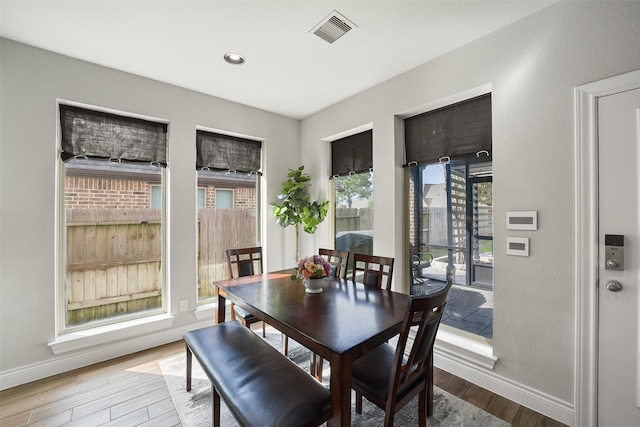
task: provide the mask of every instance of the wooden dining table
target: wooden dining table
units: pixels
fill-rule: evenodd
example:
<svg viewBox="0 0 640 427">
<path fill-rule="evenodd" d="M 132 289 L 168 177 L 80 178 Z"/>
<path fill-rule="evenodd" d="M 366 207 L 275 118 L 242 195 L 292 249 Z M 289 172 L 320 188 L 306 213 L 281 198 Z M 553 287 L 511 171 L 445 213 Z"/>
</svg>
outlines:
<svg viewBox="0 0 640 427">
<path fill-rule="evenodd" d="M 227 300 L 239 305 L 289 337 L 330 362 L 330 390 L 332 398 L 331 426 L 349 426 L 351 418 L 351 362 L 399 333 L 408 302 L 408 295 L 385 290 L 366 288 L 363 284 L 336 278 L 327 278 L 321 293 L 308 294 L 300 280 L 292 280 L 293 269 L 213 282 L 218 287 L 218 305 L 216 322 L 225 322 L 225 306 Z"/>
</svg>

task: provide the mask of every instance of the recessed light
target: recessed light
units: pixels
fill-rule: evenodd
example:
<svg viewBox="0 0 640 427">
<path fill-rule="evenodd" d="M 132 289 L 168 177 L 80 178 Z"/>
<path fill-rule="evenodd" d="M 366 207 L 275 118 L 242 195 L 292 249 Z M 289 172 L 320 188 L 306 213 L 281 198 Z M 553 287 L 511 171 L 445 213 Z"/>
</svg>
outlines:
<svg viewBox="0 0 640 427">
<path fill-rule="evenodd" d="M 243 64 L 245 62 L 245 58 L 240 54 L 233 52 L 229 52 L 224 55 L 224 57 L 225 61 L 230 64 L 237 65 Z"/>
</svg>

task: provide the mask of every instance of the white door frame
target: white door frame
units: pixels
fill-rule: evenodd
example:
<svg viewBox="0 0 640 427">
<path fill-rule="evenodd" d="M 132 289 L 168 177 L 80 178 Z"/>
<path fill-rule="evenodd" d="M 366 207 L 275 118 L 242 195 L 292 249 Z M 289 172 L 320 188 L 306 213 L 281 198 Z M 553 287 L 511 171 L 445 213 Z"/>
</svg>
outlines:
<svg viewBox="0 0 640 427">
<path fill-rule="evenodd" d="M 598 176 L 598 124 L 597 98 L 640 87 L 640 70 L 617 76 L 580 86 L 575 88 L 575 204 L 576 208 L 575 229 L 575 284 L 576 300 L 575 361 L 574 386 L 574 426 L 597 427 L 597 367 L 598 295 L 596 286 L 598 278 L 598 200 L 597 196 Z"/>
</svg>

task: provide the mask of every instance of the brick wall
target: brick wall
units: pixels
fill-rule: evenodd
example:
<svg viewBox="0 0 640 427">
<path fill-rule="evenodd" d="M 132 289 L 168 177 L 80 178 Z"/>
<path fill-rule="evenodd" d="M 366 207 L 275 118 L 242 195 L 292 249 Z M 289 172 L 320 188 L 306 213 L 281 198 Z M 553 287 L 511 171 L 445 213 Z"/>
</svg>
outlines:
<svg viewBox="0 0 640 427">
<path fill-rule="evenodd" d="M 150 200 L 151 186 L 156 183 L 132 179 L 118 179 L 83 176 L 66 176 L 66 183 L 65 202 L 67 208 L 83 209 L 110 208 L 127 208 L 146 209 L 150 208 Z M 223 187 L 227 189 L 234 189 L 234 209 L 256 209 L 256 187 L 237 187 L 233 188 Z M 215 208 L 215 186 L 210 185 L 205 187 L 206 191 L 206 208 Z"/>
<path fill-rule="evenodd" d="M 98 178 L 83 176 L 66 176 L 66 183 L 65 202 L 67 208 L 137 208 L 142 209 L 150 207 L 150 184 L 144 181 L 121 179 Z"/>
</svg>

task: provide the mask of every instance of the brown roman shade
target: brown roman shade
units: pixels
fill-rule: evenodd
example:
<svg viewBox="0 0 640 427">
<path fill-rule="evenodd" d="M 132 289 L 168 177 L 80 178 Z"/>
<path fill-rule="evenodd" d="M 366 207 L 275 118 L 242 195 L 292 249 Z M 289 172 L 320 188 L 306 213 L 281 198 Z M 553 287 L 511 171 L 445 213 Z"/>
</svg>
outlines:
<svg viewBox="0 0 640 427">
<path fill-rule="evenodd" d="M 144 163 L 167 166 L 166 154 L 167 150 L 167 124 L 129 117 L 72 106 L 60 104 L 60 116 L 62 136 L 61 147 L 61 156 L 64 161 L 76 158 Z"/>
<path fill-rule="evenodd" d="M 261 142 L 254 140 L 198 130 L 196 134 L 196 169 L 201 170 L 230 171 L 234 172 L 251 173 L 260 174 L 261 162 Z"/>
<path fill-rule="evenodd" d="M 373 166 L 372 161 L 372 130 L 368 130 L 360 133 L 336 140 L 331 142 L 332 174 L 333 177 L 365 172 L 371 170 Z"/>
<path fill-rule="evenodd" d="M 464 159 L 471 157 L 491 157 L 492 141 L 492 134 L 491 93 L 477 97 L 404 119 L 406 161 L 407 165 L 415 163 L 420 164 L 425 164 Z"/>
</svg>

